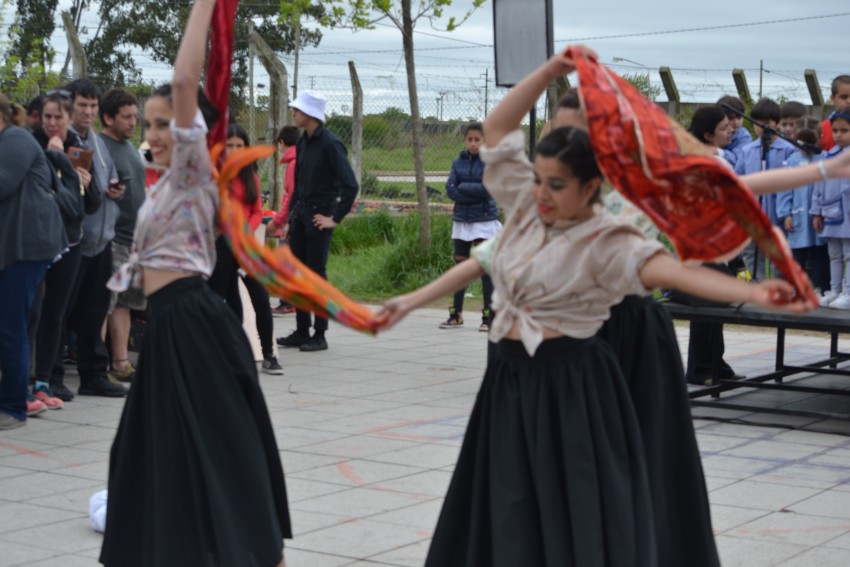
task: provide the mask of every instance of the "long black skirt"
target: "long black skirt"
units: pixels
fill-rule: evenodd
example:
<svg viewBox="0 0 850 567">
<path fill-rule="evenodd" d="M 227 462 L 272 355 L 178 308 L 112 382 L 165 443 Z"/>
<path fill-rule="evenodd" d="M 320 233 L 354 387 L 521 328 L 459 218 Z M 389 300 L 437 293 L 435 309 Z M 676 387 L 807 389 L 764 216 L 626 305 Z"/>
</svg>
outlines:
<svg viewBox="0 0 850 567">
<path fill-rule="evenodd" d="M 107 566 L 124 567 L 274 567 L 282 560 L 283 538 L 292 536 L 283 470 L 247 337 L 229 307 L 199 278 L 185 278 L 168 285 L 150 296 L 146 337 L 111 452 L 106 527 L 100 561 Z"/>
<path fill-rule="evenodd" d="M 518 341 L 503 340 L 491 349 L 488 365 L 470 420 L 460 454 L 429 551 L 425 567 L 653 567 L 657 564 L 649 488 L 638 424 L 622 372 L 609 345 L 600 339 L 578 340 L 565 337 L 545 341 L 531 358 Z"/>
<path fill-rule="evenodd" d="M 681 357 L 672 321 L 662 306 L 650 298 L 631 296 L 613 308 L 611 316 L 599 333 L 613 348 L 623 370 L 640 427 L 652 498 L 652 506 L 657 538 L 658 566 L 663 567 L 716 567 L 720 565 L 713 533 L 704 475 L 694 431 Z"/>
</svg>

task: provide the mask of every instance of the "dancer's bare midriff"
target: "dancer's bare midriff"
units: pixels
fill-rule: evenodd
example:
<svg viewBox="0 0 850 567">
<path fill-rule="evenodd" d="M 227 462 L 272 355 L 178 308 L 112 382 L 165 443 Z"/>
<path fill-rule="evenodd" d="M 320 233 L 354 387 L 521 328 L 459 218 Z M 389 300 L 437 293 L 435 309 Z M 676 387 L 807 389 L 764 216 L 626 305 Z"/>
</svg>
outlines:
<svg viewBox="0 0 850 567">
<path fill-rule="evenodd" d="M 149 296 L 169 284 L 177 280 L 189 277 L 193 277 L 195 274 L 156 269 L 152 268 L 143 268 L 143 289 L 145 296 Z"/>
</svg>

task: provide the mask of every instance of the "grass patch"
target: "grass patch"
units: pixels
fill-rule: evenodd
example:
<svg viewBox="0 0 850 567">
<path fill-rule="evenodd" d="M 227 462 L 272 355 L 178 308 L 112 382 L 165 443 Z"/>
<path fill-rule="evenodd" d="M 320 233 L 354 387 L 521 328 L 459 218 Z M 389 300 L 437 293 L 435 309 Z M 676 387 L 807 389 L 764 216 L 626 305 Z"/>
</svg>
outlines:
<svg viewBox="0 0 850 567">
<path fill-rule="evenodd" d="M 420 252 L 418 246 L 419 214 L 394 215 L 384 212 L 376 212 L 350 217 L 335 230 L 328 266 L 328 274 L 330 281 L 348 295 L 361 301 L 378 301 L 414 290 L 437 278 L 454 265 L 451 237 L 452 220 L 449 214 L 435 214 L 431 215 L 432 227 L 432 244 L 426 252 Z M 469 287 L 468 292 L 480 298 L 482 293 L 479 282 Z"/>
<path fill-rule="evenodd" d="M 401 144 L 397 147 L 389 148 L 373 147 L 363 148 L 362 166 L 364 171 L 386 171 L 390 172 L 401 171 L 414 171 L 413 145 Z M 463 147 L 463 139 L 453 138 L 442 140 L 435 140 L 427 144 L 423 152 L 424 168 L 425 172 L 448 172 L 454 159 L 458 156 Z"/>
</svg>

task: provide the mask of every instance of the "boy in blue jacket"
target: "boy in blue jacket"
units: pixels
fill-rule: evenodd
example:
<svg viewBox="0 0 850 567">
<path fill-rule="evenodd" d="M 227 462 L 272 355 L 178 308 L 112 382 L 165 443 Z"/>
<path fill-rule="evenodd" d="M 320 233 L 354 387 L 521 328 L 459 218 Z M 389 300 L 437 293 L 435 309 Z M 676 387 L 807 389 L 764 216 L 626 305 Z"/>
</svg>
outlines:
<svg viewBox="0 0 850 567">
<path fill-rule="evenodd" d="M 465 150 L 453 161 L 450 174 L 446 184 L 447 193 L 454 202 L 452 239 L 456 264 L 462 262 L 469 258 L 472 247 L 496 235 L 501 228 L 497 204 L 487 191 L 482 182 L 484 165 L 479 156 L 479 149 L 483 141 L 483 132 L 481 123 L 470 123 L 464 130 Z M 439 325 L 443 329 L 457 328 L 463 325 L 463 306 L 465 291 L 465 287 L 454 294 L 453 304 L 449 311 L 449 318 Z M 489 276 L 485 274 L 482 278 L 484 302 L 480 331 L 487 332 L 493 315 L 491 311 L 491 300 L 493 285 Z"/>
<path fill-rule="evenodd" d="M 784 167 L 786 163 L 797 150 L 794 145 L 776 136 L 774 132 L 754 125 L 757 139 L 741 148 L 734 166 L 735 171 L 739 176 L 770 169 Z M 774 130 L 778 129 L 781 118 L 780 106 L 774 101 L 764 97 L 753 106 L 751 113 L 753 119 Z M 767 279 L 766 258 L 751 241 L 742 253 L 744 261 L 753 279 L 759 281 Z M 776 195 L 759 196 L 759 202 L 773 225 L 780 225 L 776 210 Z M 771 266 L 771 272 L 776 273 L 775 267 Z"/>
</svg>

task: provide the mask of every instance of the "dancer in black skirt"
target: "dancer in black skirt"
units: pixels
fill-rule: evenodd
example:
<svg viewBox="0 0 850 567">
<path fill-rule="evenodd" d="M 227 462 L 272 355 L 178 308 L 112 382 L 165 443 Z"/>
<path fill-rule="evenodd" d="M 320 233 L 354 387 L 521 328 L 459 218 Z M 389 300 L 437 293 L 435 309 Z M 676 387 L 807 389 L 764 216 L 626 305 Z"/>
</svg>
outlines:
<svg viewBox="0 0 850 567">
<path fill-rule="evenodd" d="M 215 262 L 216 217 L 218 197 L 206 144 L 207 126 L 199 108 L 199 83 L 214 0 L 195 1 L 176 61 L 173 83 L 157 89 L 144 107 L 146 137 L 156 164 L 169 169 L 149 194 L 140 211 L 130 260 L 109 282 L 113 290 L 125 289 L 132 278 L 139 278 L 149 302 L 147 333 L 134 382 L 123 412 L 110 457 L 108 505 L 101 563 L 117 567 L 272 567 L 283 565 L 283 539 L 291 536 L 283 470 L 248 340 L 232 311 L 205 284 Z M 202 108 L 208 124 L 215 110 Z"/>
<path fill-rule="evenodd" d="M 495 248 L 492 274 L 496 289 L 491 355 L 427 560 L 426 567 L 607 566 L 659 566 L 655 533 L 668 527 L 655 525 L 641 430 L 620 364 L 608 343 L 595 336 L 613 306 L 631 294 L 645 294 L 654 287 L 677 287 L 696 295 L 733 302 L 752 302 L 772 307 L 791 298 L 792 288 L 780 280 L 751 285 L 701 267 L 685 267 L 673 260 L 657 242 L 645 240 L 635 228 L 615 222 L 597 202 L 601 178 L 586 132 L 572 128 L 557 129 L 540 143 L 533 166 L 525 156 L 520 121 L 552 79 L 573 70 L 572 62 L 559 54 L 515 87 L 485 121 L 485 184 L 506 212 L 507 222 Z M 438 280 L 419 291 L 388 302 L 383 313 L 389 326 L 426 298 L 447 291 Z M 800 313 L 814 306 L 793 299 L 781 308 Z"/>
</svg>

